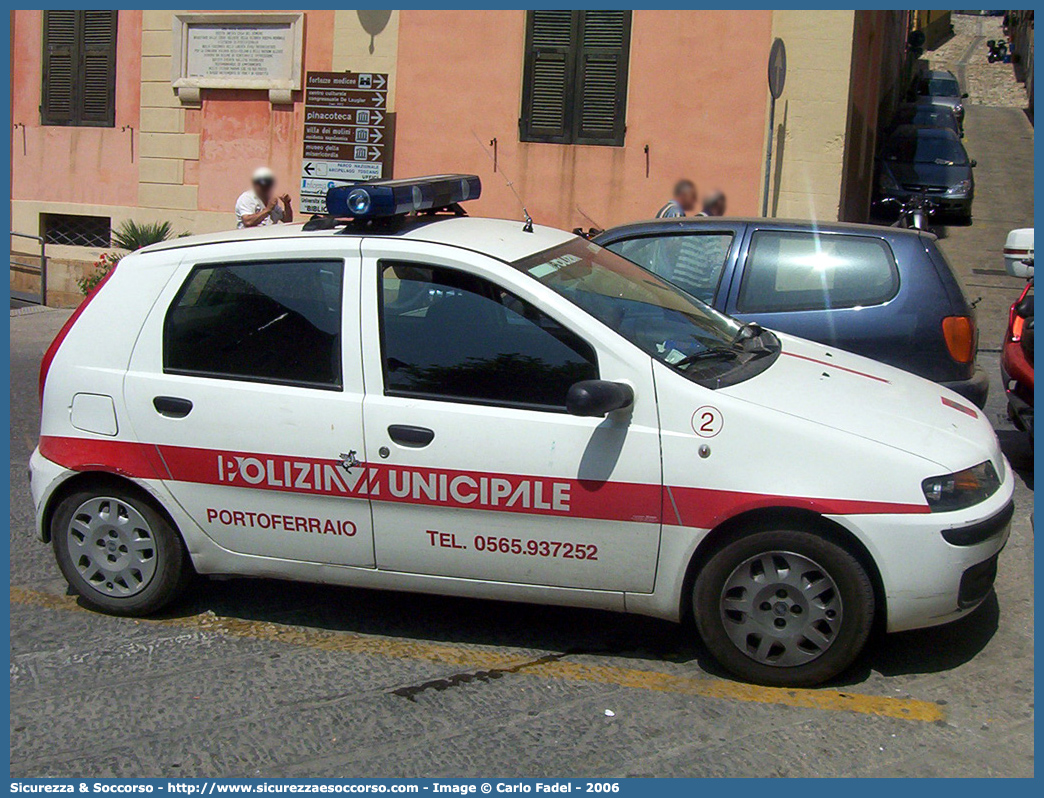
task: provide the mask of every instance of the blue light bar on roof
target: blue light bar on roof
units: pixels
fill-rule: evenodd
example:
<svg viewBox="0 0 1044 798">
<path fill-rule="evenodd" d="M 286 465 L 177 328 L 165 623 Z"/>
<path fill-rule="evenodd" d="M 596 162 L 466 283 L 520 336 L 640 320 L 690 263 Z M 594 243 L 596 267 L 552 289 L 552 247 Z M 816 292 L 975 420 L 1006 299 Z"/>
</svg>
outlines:
<svg viewBox="0 0 1044 798">
<path fill-rule="evenodd" d="M 376 181 L 345 186 L 336 186 L 328 189 L 326 200 L 328 214 L 338 217 L 369 218 L 394 216 L 420 211 L 443 208 L 464 201 L 479 198 L 481 191 L 481 182 L 477 175 L 449 174 L 406 179 Z"/>
</svg>

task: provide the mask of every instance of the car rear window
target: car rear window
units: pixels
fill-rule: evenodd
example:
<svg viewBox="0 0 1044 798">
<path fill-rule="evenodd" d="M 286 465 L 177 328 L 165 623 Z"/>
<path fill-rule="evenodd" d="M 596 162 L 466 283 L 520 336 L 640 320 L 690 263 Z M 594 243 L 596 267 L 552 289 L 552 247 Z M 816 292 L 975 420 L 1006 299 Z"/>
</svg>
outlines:
<svg viewBox="0 0 1044 798">
<path fill-rule="evenodd" d="M 875 237 L 793 231 L 758 231 L 753 235 L 741 283 L 738 304 L 739 312 L 777 312 L 847 308 L 880 304 L 894 297 L 899 289 L 899 275 L 892 251 L 885 241 Z"/>
<path fill-rule="evenodd" d="M 164 331 L 164 370 L 169 373 L 337 389 L 341 388 L 341 306 L 343 260 L 242 262 L 195 267 L 168 311 Z"/>
</svg>

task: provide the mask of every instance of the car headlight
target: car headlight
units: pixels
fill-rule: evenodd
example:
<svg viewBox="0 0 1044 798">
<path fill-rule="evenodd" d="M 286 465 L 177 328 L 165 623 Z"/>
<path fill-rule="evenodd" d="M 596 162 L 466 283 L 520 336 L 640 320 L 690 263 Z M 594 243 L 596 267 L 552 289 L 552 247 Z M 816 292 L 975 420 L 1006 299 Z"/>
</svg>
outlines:
<svg viewBox="0 0 1044 798">
<path fill-rule="evenodd" d="M 972 179 L 964 179 L 947 189 L 947 194 L 961 194 L 969 192 L 972 188 Z"/>
<path fill-rule="evenodd" d="M 894 191 L 899 190 L 899 186 L 897 182 L 888 171 L 882 170 L 879 175 L 878 186 L 881 191 Z"/>
<path fill-rule="evenodd" d="M 952 474 L 927 478 L 921 484 L 931 512 L 945 512 L 967 508 L 985 500 L 996 492 L 1000 485 L 1000 480 L 991 462 L 986 461 L 978 465 Z"/>
</svg>

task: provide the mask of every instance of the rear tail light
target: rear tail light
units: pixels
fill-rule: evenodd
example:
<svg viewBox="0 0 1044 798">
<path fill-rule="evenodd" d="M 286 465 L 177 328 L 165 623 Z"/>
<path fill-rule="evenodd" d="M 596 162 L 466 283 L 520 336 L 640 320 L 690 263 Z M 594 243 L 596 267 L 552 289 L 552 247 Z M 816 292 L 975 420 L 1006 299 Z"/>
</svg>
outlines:
<svg viewBox="0 0 1044 798">
<path fill-rule="evenodd" d="M 1012 315 L 1013 316 L 1011 326 L 1011 341 L 1016 342 L 1020 341 L 1025 321 L 1025 319 L 1013 312 Z"/>
<path fill-rule="evenodd" d="M 943 335 L 950 355 L 954 360 L 960 363 L 970 363 L 974 360 L 975 350 L 975 326 L 971 318 L 967 316 L 950 316 L 944 318 L 942 322 Z"/>
</svg>

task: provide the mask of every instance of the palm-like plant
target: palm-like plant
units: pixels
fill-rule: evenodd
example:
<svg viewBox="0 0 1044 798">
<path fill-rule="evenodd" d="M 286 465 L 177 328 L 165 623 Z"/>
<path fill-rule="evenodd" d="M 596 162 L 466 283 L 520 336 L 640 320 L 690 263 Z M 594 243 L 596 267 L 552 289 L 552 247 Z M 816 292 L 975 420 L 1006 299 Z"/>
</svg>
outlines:
<svg viewBox="0 0 1044 798">
<path fill-rule="evenodd" d="M 149 223 L 139 223 L 129 219 L 123 221 L 111 234 L 112 243 L 114 247 L 130 251 L 134 251 L 149 245 L 161 242 L 176 237 L 172 224 L 168 221 Z"/>
</svg>

